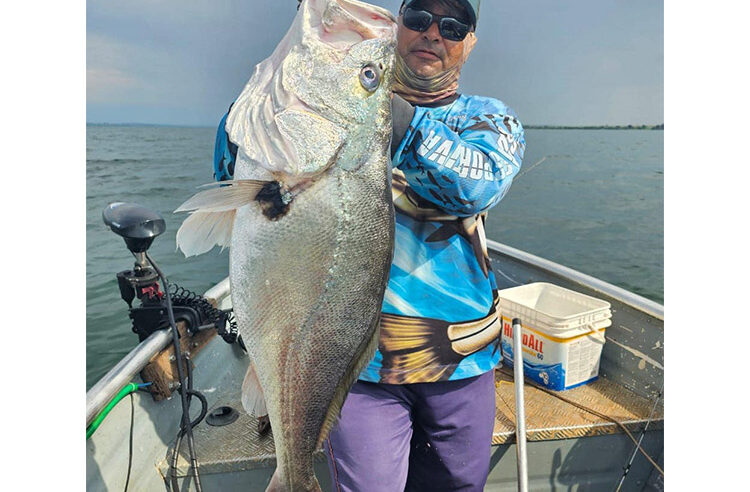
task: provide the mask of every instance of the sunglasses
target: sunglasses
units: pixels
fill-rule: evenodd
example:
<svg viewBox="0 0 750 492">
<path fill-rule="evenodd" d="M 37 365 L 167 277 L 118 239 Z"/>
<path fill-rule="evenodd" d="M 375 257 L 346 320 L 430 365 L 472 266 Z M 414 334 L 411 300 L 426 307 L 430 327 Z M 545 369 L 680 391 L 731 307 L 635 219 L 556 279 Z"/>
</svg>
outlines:
<svg viewBox="0 0 750 492">
<path fill-rule="evenodd" d="M 404 26 L 411 30 L 421 32 L 427 31 L 433 23 L 437 21 L 440 35 L 445 39 L 453 41 L 461 41 L 470 33 L 471 26 L 453 17 L 436 15 L 428 11 L 415 9 L 408 7 L 403 11 L 402 18 Z"/>
</svg>

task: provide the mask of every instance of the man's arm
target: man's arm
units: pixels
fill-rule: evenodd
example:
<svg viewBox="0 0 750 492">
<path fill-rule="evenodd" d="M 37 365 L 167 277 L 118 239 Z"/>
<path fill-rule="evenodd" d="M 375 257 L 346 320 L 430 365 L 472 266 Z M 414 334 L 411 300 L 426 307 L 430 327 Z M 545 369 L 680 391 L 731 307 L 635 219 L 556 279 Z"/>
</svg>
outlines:
<svg viewBox="0 0 750 492">
<path fill-rule="evenodd" d="M 431 118 L 425 108 L 417 107 L 401 146 L 400 160 L 397 166 L 403 172 L 416 193 L 449 213 L 460 216 L 472 216 L 493 207 L 505 194 L 520 169 L 525 145 L 523 128 L 511 112 L 498 104 L 488 105 L 480 111 L 465 115 L 460 122 L 452 127 L 445 123 Z"/>
<path fill-rule="evenodd" d="M 214 178 L 218 181 L 232 180 L 233 176 L 237 150 L 237 146 L 228 140 L 228 136 L 225 129 L 226 121 L 229 111 L 229 109 L 220 122 L 217 130 L 214 153 Z"/>
</svg>

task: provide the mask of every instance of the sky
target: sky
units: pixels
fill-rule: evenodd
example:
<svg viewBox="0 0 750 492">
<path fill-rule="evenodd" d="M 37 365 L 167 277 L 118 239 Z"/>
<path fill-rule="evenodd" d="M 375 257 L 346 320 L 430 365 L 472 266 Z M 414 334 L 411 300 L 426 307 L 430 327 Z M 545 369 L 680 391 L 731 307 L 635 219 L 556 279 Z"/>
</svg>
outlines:
<svg viewBox="0 0 750 492">
<path fill-rule="evenodd" d="M 525 125 L 599 125 L 656 124 L 664 122 L 664 7 L 660 0 L 526 0 L 522 1 L 483 0 L 477 30 L 478 43 L 462 71 L 459 92 L 494 97 L 513 107 Z M 90 123 L 144 123 L 214 127 L 244 86 L 257 63 L 269 56 L 288 28 L 296 12 L 296 0 L 246 0 L 178 1 L 130 0 L 123 2 L 88 0 L 86 18 L 86 121 Z M 370 2 L 396 12 L 402 0 L 375 0 Z"/>
</svg>

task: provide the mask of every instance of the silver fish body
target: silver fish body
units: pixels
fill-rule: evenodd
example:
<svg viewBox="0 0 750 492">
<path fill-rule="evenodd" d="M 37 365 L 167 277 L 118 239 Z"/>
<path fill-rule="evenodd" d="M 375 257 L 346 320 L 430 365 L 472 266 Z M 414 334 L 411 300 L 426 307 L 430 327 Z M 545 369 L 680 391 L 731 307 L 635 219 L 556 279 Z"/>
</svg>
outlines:
<svg viewBox="0 0 750 492">
<path fill-rule="evenodd" d="M 304 0 L 291 28 L 271 57 L 260 64 L 230 111 L 226 128 L 231 140 L 239 145 L 233 183 L 195 196 L 178 210 L 193 210 L 178 234 L 178 243 L 186 254 L 203 252 L 215 244 L 230 246 L 230 281 L 234 312 L 261 387 L 273 432 L 278 466 L 268 490 L 305 491 L 320 490 L 313 472 L 312 457 L 332 427 L 350 387 L 374 353 L 378 339 L 378 322 L 392 257 L 394 237 L 394 219 L 390 166 L 390 83 L 395 47 L 395 18 L 383 9 L 354 0 Z"/>
<path fill-rule="evenodd" d="M 311 455 L 319 447 L 339 411 L 348 390 L 363 367 L 373 355 L 378 339 L 378 319 L 392 254 L 393 226 L 390 190 L 386 182 L 383 163 L 373 159 L 365 172 L 333 169 L 329 178 L 320 181 L 297 197 L 286 216 L 276 222 L 268 220 L 252 208 L 239 210 L 231 245 L 230 275 L 233 305 L 241 335 L 246 342 L 264 393 L 274 437 L 279 477 L 289 490 L 315 490 Z"/>
</svg>

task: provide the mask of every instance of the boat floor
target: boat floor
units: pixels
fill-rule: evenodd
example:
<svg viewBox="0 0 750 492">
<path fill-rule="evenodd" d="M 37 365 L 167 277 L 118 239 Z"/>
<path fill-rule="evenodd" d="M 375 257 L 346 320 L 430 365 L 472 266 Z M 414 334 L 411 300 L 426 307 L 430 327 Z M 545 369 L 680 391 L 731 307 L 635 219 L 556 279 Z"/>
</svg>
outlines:
<svg viewBox="0 0 750 492">
<path fill-rule="evenodd" d="M 218 427 L 207 425 L 205 421 L 199 424 L 193 431 L 201 473 L 231 473 L 276 466 L 272 431 L 262 436 L 257 431 L 257 419 L 248 415 L 242 410 L 239 391 L 228 401 L 219 402 L 214 408 L 227 405 L 239 411 L 240 417 L 231 424 Z M 527 437 L 528 442 L 542 441 L 621 433 L 621 429 L 613 422 L 579 408 L 535 387 L 527 381 L 525 385 L 525 406 Z M 595 381 L 579 387 L 561 392 L 552 392 L 620 422 L 634 433 L 651 415 L 654 403 L 618 384 L 601 377 Z M 492 445 L 515 443 L 515 395 L 512 372 L 508 367 L 496 370 L 495 380 L 496 392 L 496 414 Z M 649 428 L 655 430 L 663 428 L 663 403 L 662 399 L 655 410 Z M 178 476 L 185 476 L 188 471 L 187 445 L 184 441 L 178 463 Z M 168 462 L 166 458 L 157 466 L 164 477 L 168 475 Z M 321 462 L 325 459 L 321 452 L 315 458 Z M 171 445 L 166 456 L 172 456 Z"/>
<path fill-rule="evenodd" d="M 552 395 L 558 395 L 620 422 L 631 432 L 638 430 L 641 424 L 647 420 L 653 410 L 651 429 L 663 428 L 663 399 L 654 410 L 654 402 L 638 395 L 622 386 L 602 377 L 595 381 L 566 391 L 547 393 L 526 381 L 524 393 L 527 441 L 542 441 L 619 433 L 623 432 L 616 423 L 598 416 L 560 399 Z M 515 392 L 512 371 L 507 368 L 496 369 L 495 383 L 496 389 L 496 413 L 493 434 L 493 445 L 515 442 Z"/>
</svg>

